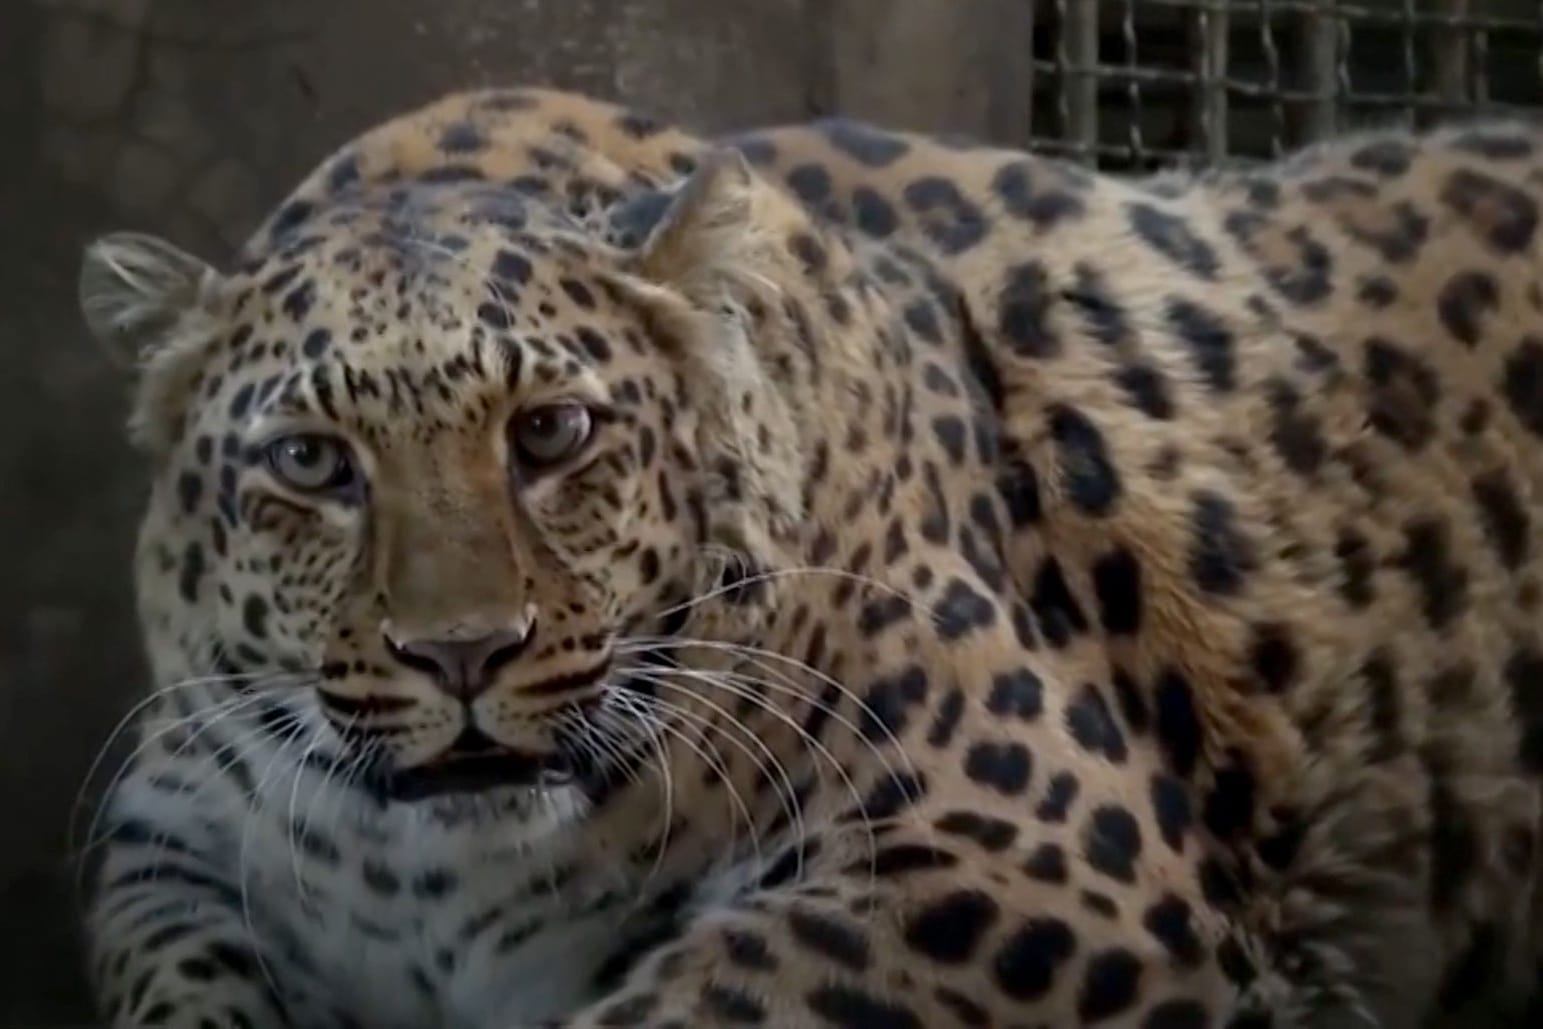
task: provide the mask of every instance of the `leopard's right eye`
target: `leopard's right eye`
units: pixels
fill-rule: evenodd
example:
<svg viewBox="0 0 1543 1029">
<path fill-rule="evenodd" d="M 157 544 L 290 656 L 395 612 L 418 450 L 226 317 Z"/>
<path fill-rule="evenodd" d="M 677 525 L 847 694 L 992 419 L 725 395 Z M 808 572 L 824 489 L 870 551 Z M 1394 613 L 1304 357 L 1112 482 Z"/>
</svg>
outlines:
<svg viewBox="0 0 1543 1029">
<path fill-rule="evenodd" d="M 515 416 L 509 428 L 512 454 L 518 463 L 531 469 L 542 469 L 559 464 L 575 456 L 591 438 L 594 417 L 584 404 L 566 402 L 534 407 Z"/>
<path fill-rule="evenodd" d="M 264 460 L 271 473 L 285 486 L 299 493 L 310 495 L 339 494 L 350 492 L 358 484 L 358 472 L 348 447 L 340 441 L 321 434 L 304 433 L 280 437 L 270 442 L 264 449 Z"/>
</svg>

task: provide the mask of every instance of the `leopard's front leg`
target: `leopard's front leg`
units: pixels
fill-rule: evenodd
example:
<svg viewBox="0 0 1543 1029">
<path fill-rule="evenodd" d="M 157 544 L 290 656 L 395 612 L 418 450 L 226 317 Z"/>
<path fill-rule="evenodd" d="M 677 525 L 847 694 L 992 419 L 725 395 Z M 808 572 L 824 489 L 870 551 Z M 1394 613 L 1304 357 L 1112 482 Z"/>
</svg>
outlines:
<svg viewBox="0 0 1543 1029">
<path fill-rule="evenodd" d="M 124 818 L 113 826 L 88 921 L 93 979 L 101 1012 L 111 1029 L 138 1029 L 152 1026 L 179 1029 L 282 1029 L 289 1024 L 265 977 L 260 956 L 251 943 L 239 892 L 227 868 L 219 865 L 173 828 Z"/>
<path fill-rule="evenodd" d="M 1238 953 L 1220 917 L 1200 899 L 1199 884 L 1167 856 L 1117 852 L 1129 844 L 1106 807 L 1086 831 L 1115 835 L 1095 838 L 1091 850 L 1046 838 L 1010 838 L 1002 823 L 972 812 L 943 813 L 935 824 L 946 829 L 885 835 L 873 857 L 753 895 L 738 905 L 702 914 L 679 939 L 649 954 L 616 992 L 573 1016 L 564 1029 L 605 1026 L 688 1027 L 792 1025 L 877 1029 L 920 1029 L 956 1025 L 1130 1026 L 1142 1029 L 1198 1029 L 1227 1022 L 1238 991 L 1221 967 Z"/>
</svg>

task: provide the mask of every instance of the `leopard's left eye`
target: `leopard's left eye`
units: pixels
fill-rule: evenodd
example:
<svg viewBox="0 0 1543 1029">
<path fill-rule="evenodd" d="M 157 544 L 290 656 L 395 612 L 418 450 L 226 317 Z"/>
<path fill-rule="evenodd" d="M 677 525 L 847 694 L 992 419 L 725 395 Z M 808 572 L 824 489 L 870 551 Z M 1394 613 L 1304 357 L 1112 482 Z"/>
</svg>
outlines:
<svg viewBox="0 0 1543 1029">
<path fill-rule="evenodd" d="M 515 415 L 510 425 L 510 438 L 513 455 L 522 465 L 537 469 L 554 466 L 570 459 L 582 450 L 592 436 L 594 423 L 592 414 L 586 406 L 576 403 L 558 403 L 534 407 Z"/>
</svg>

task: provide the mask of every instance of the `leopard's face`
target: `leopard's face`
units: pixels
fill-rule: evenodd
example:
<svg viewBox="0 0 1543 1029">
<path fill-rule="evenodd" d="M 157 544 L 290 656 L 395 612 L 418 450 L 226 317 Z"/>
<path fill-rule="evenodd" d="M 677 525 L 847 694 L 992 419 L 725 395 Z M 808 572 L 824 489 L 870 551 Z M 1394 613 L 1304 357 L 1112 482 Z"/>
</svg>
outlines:
<svg viewBox="0 0 1543 1029">
<path fill-rule="evenodd" d="M 629 277 L 622 255 L 531 204 L 503 224 L 467 215 L 465 198 L 452 194 L 412 210 L 366 207 L 302 232 L 251 267 L 206 283 L 200 313 L 182 322 L 188 365 L 149 378 L 186 395 L 180 424 L 162 452 L 152 507 L 143 529 L 141 583 L 153 641 L 176 648 L 191 670 L 227 672 L 320 709 L 335 732 L 384 771 L 394 793 L 406 797 L 472 788 L 485 781 L 531 783 L 563 778 L 592 744 L 597 723 L 625 733 L 638 639 L 670 629 L 718 563 L 704 516 L 711 460 L 701 442 L 716 433 L 703 422 L 687 343 L 689 315 L 667 292 Z"/>
</svg>

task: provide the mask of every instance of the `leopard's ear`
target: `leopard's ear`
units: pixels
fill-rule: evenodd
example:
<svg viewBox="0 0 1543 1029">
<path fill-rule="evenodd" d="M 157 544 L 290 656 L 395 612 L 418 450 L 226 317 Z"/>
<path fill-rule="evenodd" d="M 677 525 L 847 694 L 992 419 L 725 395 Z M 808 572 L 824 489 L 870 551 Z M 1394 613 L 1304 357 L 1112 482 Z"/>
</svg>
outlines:
<svg viewBox="0 0 1543 1029">
<path fill-rule="evenodd" d="M 116 363 L 139 371 L 131 431 L 136 442 L 155 451 L 168 445 L 182 422 L 201 355 L 209 336 L 200 319 L 221 276 L 210 265 L 161 238 L 136 232 L 119 232 L 94 239 L 84 249 L 78 279 L 78 304 L 88 329 Z"/>
<path fill-rule="evenodd" d="M 785 200 L 756 178 L 739 150 L 717 148 L 707 151 L 687 179 L 667 200 L 661 197 L 652 201 L 651 225 L 637 247 L 635 268 L 642 279 L 672 288 L 696 303 L 710 305 L 738 280 L 765 280 L 764 265 L 769 255 L 769 240 Z"/>
<path fill-rule="evenodd" d="M 783 345 L 765 312 L 781 310 L 783 293 L 795 273 L 783 240 L 809 224 L 807 214 L 788 195 L 755 175 L 740 151 L 725 148 L 708 151 L 679 186 L 637 196 L 613 218 L 612 231 L 626 255 L 622 288 L 646 309 L 665 352 L 686 355 L 681 371 L 688 377 L 700 419 L 697 429 L 704 467 L 736 469 L 732 483 L 716 472 L 708 474 L 708 541 L 765 565 L 774 564 L 775 538 L 789 538 L 801 521 L 802 439 L 789 398 L 771 379 L 772 350 Z"/>
<path fill-rule="evenodd" d="M 85 247 L 78 277 L 78 302 L 86 324 L 97 341 L 107 347 L 116 360 L 133 365 L 151 357 L 157 345 L 165 341 L 179 320 L 199 307 L 203 295 L 218 275 L 207 263 L 159 237 L 135 232 L 118 232 L 94 239 Z"/>
</svg>

